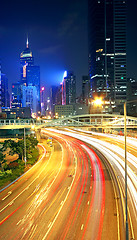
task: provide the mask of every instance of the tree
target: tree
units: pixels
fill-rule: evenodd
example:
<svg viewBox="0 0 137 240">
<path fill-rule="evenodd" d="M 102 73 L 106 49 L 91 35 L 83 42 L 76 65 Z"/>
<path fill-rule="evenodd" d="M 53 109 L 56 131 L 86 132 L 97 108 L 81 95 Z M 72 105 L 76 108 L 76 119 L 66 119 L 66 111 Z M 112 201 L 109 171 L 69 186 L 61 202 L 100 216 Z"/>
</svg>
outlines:
<svg viewBox="0 0 137 240">
<path fill-rule="evenodd" d="M 38 142 L 39 141 L 35 138 L 31 136 L 29 137 L 27 137 L 27 139 L 30 143 L 32 148 L 35 148 L 37 146 Z"/>
<path fill-rule="evenodd" d="M 22 160 L 24 153 L 24 139 L 20 140 L 17 142 L 14 141 L 10 139 L 9 140 L 5 140 L 3 145 L 3 149 L 6 150 L 7 150 L 8 147 L 10 149 L 9 154 L 11 155 L 18 154 L 20 160 L 21 158 Z M 34 147 L 37 146 L 38 142 L 37 139 L 36 139 L 33 137 L 27 137 L 26 140 L 26 155 L 27 157 L 29 153 L 30 154 L 32 150 L 32 149 L 36 148 Z"/>
<path fill-rule="evenodd" d="M 5 155 L 6 157 L 5 153 L 4 155 L 2 149 L 0 149 L 0 166 L 2 170 L 3 171 L 4 171 L 3 166 L 4 163 L 6 163 Z"/>
</svg>

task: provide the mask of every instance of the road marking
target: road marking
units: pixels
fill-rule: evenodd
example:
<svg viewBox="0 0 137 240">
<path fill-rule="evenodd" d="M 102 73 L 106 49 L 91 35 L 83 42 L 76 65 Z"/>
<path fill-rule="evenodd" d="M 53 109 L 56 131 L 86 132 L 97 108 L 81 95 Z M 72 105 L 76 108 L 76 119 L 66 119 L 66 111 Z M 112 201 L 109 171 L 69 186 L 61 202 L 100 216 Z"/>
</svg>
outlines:
<svg viewBox="0 0 137 240">
<path fill-rule="evenodd" d="M 20 219 L 20 221 L 15 225 L 19 225 L 21 221 Z"/>
<path fill-rule="evenodd" d="M 9 191 L 7 195 L 2 199 L 2 201 L 6 199 L 6 198 L 12 194 L 12 191 Z"/>
<path fill-rule="evenodd" d="M 61 205 L 65 202 L 63 201 L 59 204 Z"/>
<path fill-rule="evenodd" d="M 10 206 L 11 205 L 15 202 L 14 201 L 13 199 L 8 205 Z"/>
<path fill-rule="evenodd" d="M 52 222 L 50 222 L 48 226 L 48 228 L 51 226 Z"/>
<path fill-rule="evenodd" d="M 52 221 L 50 226 L 48 230 L 43 238 L 43 240 L 45 240 L 50 231 L 58 217 L 67 199 L 71 189 L 75 179 L 74 177 L 71 183 L 70 188 L 65 198 L 63 203 L 60 207 L 53 221 Z M 64 154 L 63 149 L 63 147 L 61 145 L 60 143 L 60 145 L 62 149 L 63 154 Z M 75 169 L 75 173 L 74 173 L 76 177 L 76 172 L 77 168 Z M 65 155 L 62 155 L 62 161 L 64 156 Z M 72 149 L 73 154 L 74 152 L 74 150 Z M 77 167 L 77 162 L 76 161 L 76 165 Z M 75 157 L 75 154 L 74 155 Z"/>
<path fill-rule="evenodd" d="M 81 229 L 82 231 L 84 227 L 84 224 L 82 224 Z"/>
</svg>

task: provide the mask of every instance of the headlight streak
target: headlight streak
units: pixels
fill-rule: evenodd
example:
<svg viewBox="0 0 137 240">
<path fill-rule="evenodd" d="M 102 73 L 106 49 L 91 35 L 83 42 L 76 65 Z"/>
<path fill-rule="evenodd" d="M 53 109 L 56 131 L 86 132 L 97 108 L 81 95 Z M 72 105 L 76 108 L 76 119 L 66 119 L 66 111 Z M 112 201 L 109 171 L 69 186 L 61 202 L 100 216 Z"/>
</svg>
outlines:
<svg viewBox="0 0 137 240">
<path fill-rule="evenodd" d="M 69 188 L 65 198 L 56 215 L 54 219 L 51 223 L 50 226 L 42 240 L 45 240 L 51 230 L 59 215 L 68 197 L 70 192 L 75 180 L 77 169 L 77 160 L 75 163 L 76 166 L 75 167 L 74 177 L 70 185 L 70 188 Z M 73 153 L 75 158 L 76 158 L 74 151 Z M 73 149 L 72 150 L 73 152 Z"/>
<path fill-rule="evenodd" d="M 31 228 L 32 227 L 34 222 L 33 218 L 35 214 L 36 211 L 35 211 L 47 197 L 49 191 L 52 186 L 57 178 L 61 170 L 63 162 L 63 156 L 64 152 L 62 148 L 62 159 L 60 165 L 60 166 L 57 173 L 54 178 L 51 182 L 45 186 L 45 188 L 40 191 L 35 197 L 35 199 L 34 199 L 29 207 L 28 211 L 26 212 L 30 213 L 25 215 L 24 216 L 21 222 L 20 223 L 22 229 L 24 228 L 25 231 L 22 237 L 23 238 Z M 24 223 L 25 222 L 24 219 L 26 220 L 28 217 L 29 221 L 29 224 L 26 230 L 26 226 L 22 226 Z M 60 144 L 61 148 L 63 147 Z M 48 187 L 46 186 L 48 185 Z M 31 218 L 31 222 L 30 220 Z"/>
<path fill-rule="evenodd" d="M 93 164 L 93 174 L 92 173 L 91 178 L 91 183 L 92 185 L 92 174 L 93 176 L 94 178 L 94 184 L 93 191 L 92 195 L 89 196 L 93 198 L 90 201 L 90 207 L 88 212 L 87 213 L 87 219 L 84 227 L 84 223 L 82 229 L 83 230 L 84 229 L 82 237 L 83 240 L 84 238 L 88 224 L 92 212 L 92 216 L 95 215 L 96 215 L 96 223 L 92 222 L 92 230 L 92 234 L 96 239 L 100 239 L 101 237 L 102 230 L 103 224 L 104 215 L 105 201 L 105 182 L 103 170 L 99 159 L 95 152 L 93 151 L 89 148 L 82 142 L 80 140 L 79 145 L 80 143 L 83 149 L 88 153 L 90 160 L 92 166 Z M 69 225 L 68 224 L 67 230 L 63 238 L 61 239 L 65 240 L 66 235 L 69 227 Z M 82 200 L 81 198 L 79 205 L 79 207 Z M 97 213 L 96 210 L 96 209 L 98 209 Z M 73 221 L 75 220 L 76 216 L 75 217 Z M 76 206 L 76 202 L 75 200 L 75 204 Z M 79 195 L 78 198 L 79 200 Z M 87 202 L 88 203 L 89 199 Z M 100 182 L 99 180 L 100 178 Z M 94 208 L 93 206 L 94 204 Z"/>
<path fill-rule="evenodd" d="M 93 211 L 92 215 L 96 214 L 96 223 L 92 221 L 92 235 L 93 233 L 95 237 L 96 235 L 96 239 L 100 239 L 102 230 L 104 214 L 105 200 L 105 188 L 104 175 L 103 171 L 101 167 L 101 163 L 99 163 L 99 159 L 98 158 L 93 151 L 86 146 L 83 142 L 79 141 L 75 141 L 72 146 L 75 150 L 76 145 L 77 155 L 78 153 L 83 156 L 81 168 L 83 164 L 85 169 L 83 173 L 84 174 L 81 174 L 83 180 L 82 181 L 82 186 L 81 183 L 75 177 L 75 181 L 74 183 L 77 187 L 76 183 L 81 186 L 80 189 L 79 194 L 78 194 L 73 207 L 72 212 L 70 216 L 67 221 L 67 226 L 63 234 L 59 237 L 61 237 L 61 239 L 65 240 L 68 231 L 74 223 L 80 207 L 83 197 L 84 196 L 82 192 L 84 192 L 86 187 L 87 181 L 87 176 L 89 175 L 88 170 L 87 165 L 88 167 L 87 161 L 87 157 L 86 160 L 83 154 L 84 152 L 80 150 L 77 144 L 80 144 L 88 154 L 90 157 L 91 165 L 94 164 L 94 170 L 92 174 L 90 174 L 91 181 L 90 186 L 93 184 L 93 186 L 94 184 L 92 196 L 91 193 L 91 188 L 88 194 L 87 204 L 84 211 L 83 222 L 81 229 L 83 232 L 82 238 L 83 240 L 92 210 Z M 51 232 L 50 232 L 47 239 L 49 239 Z M 98 231 L 94 229 L 96 229 L 96 228 L 98 224 Z M 52 221 L 49 226 L 50 228 L 52 224 Z M 99 181 L 96 178 L 102 179 Z M 101 194 L 97 195 L 99 191 Z M 94 208 L 92 208 L 92 207 L 94 203 Z M 90 200 L 91 196 L 93 198 Z M 85 177 L 85 173 L 86 171 L 86 175 Z M 94 176 L 94 180 L 93 182 L 93 178 Z M 90 201 L 90 205 L 88 204 Z M 96 209 L 98 209 L 97 213 Z M 79 159 L 78 164 L 80 161 Z"/>
<path fill-rule="evenodd" d="M 93 165 L 94 171 L 94 181 L 96 181 L 97 175 L 100 180 L 99 182 L 98 180 L 98 187 L 95 187 L 94 185 L 94 191 L 93 189 L 94 195 L 93 193 L 94 198 L 92 196 L 92 199 L 90 209 L 88 216 L 87 222 L 83 233 L 82 240 L 83 240 L 86 232 L 87 226 L 92 209 L 93 211 L 92 207 L 93 203 L 93 199 L 98 199 L 99 202 L 99 198 L 97 198 L 97 190 L 102 193 L 100 195 L 101 198 L 99 203 L 98 201 L 98 205 L 100 202 L 101 207 L 100 205 L 99 221 L 98 232 L 96 238 L 97 240 L 101 239 L 102 230 L 103 226 L 104 215 L 105 207 L 105 182 L 104 173 L 102 168 L 101 163 L 98 157 L 93 150 L 89 149 L 86 145 L 82 144 L 82 146 L 87 152 L 90 157 L 91 164 Z M 96 231 L 97 231 L 97 226 L 93 229 Z M 95 188 L 96 190 L 96 198 L 95 197 Z M 97 166 L 96 164 L 97 162 Z"/>
<path fill-rule="evenodd" d="M 122 184 L 124 187 L 124 178 L 125 176 L 124 163 L 121 159 L 121 158 L 117 156 L 117 155 L 121 156 L 124 161 L 124 150 L 115 146 L 114 144 L 110 144 L 101 140 L 86 136 L 78 134 L 73 132 L 69 132 L 61 131 L 53 129 L 50 129 L 50 131 L 53 131 L 61 133 L 79 139 L 88 143 L 96 147 L 99 151 L 103 153 L 103 155 L 107 157 L 107 158 L 111 163 L 114 167 L 114 163 L 115 165 L 119 170 L 122 176 Z M 127 173 L 128 171 L 128 197 L 130 198 L 133 211 L 135 215 L 135 219 L 136 219 L 137 213 L 137 177 L 130 167 L 128 165 Z M 128 154 L 128 156 L 127 160 L 130 162 L 137 168 L 137 158 L 131 154 Z M 132 222 L 131 224 L 131 229 L 132 227 Z M 131 221 L 131 217 L 130 215 L 130 219 Z M 131 138 L 130 141 L 131 143 Z M 124 199 L 124 194 L 123 197 Z M 124 208 L 124 203 L 123 206 Z M 129 212 L 129 207 L 128 210 Z"/>
</svg>

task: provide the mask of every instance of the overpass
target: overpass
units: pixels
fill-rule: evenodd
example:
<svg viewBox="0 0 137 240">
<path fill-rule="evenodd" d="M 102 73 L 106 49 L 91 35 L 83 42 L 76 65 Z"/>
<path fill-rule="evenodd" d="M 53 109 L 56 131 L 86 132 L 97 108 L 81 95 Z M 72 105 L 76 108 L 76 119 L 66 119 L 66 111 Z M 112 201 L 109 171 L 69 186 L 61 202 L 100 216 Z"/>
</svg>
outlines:
<svg viewBox="0 0 137 240">
<path fill-rule="evenodd" d="M 41 119 L 40 120 L 34 119 L 0 119 L 0 130 L 3 129 L 20 129 L 29 128 L 37 130 L 43 127 L 61 127 L 65 126 L 86 127 L 90 127 L 91 129 L 98 128 L 111 129 L 124 128 L 124 116 L 122 115 L 108 114 L 87 114 L 83 115 L 79 115 L 71 116 L 63 118 L 47 120 Z M 127 128 L 136 129 L 137 127 L 137 118 L 129 116 L 127 116 L 126 125 L 127 123 Z"/>
</svg>

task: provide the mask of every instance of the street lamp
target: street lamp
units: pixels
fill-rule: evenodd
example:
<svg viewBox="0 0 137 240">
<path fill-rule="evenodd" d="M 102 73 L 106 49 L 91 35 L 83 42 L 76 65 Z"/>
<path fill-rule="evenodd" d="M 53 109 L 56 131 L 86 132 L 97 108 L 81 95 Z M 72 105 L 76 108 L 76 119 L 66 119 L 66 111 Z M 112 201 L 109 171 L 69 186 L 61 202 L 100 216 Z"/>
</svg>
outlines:
<svg viewBox="0 0 137 240">
<path fill-rule="evenodd" d="M 95 101 L 94 99 L 93 103 L 98 106 L 102 106 L 103 103 L 102 98 L 95 98 Z"/>
<path fill-rule="evenodd" d="M 127 202 L 127 152 L 126 139 L 127 133 L 126 122 L 126 118 L 127 114 L 126 107 L 127 103 L 136 102 L 137 102 L 137 100 L 134 100 L 130 101 L 124 102 L 124 140 L 125 156 L 125 206 L 126 222 L 126 227 L 125 225 L 126 229 L 126 240 L 130 239 L 129 238 L 128 227 L 128 217 Z"/>
<path fill-rule="evenodd" d="M 93 100 L 94 105 L 99 107 L 100 108 L 100 112 L 102 115 L 102 106 L 104 102 L 103 101 L 101 97 L 99 98 L 95 98 L 94 102 Z M 101 117 L 101 126 L 103 123 L 103 114 Z M 102 127 L 102 131 L 103 133 L 103 129 Z"/>
</svg>

